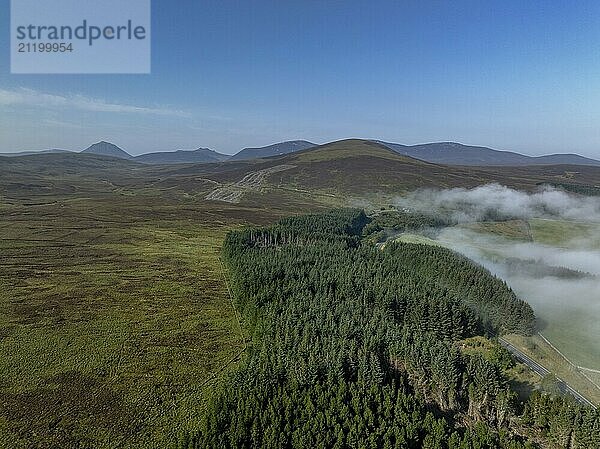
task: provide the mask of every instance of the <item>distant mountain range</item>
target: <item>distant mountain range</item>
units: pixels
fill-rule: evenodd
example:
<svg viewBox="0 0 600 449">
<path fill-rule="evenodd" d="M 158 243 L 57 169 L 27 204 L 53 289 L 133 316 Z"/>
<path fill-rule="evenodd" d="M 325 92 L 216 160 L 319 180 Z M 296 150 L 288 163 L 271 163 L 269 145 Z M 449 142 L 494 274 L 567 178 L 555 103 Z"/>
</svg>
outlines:
<svg viewBox="0 0 600 449">
<path fill-rule="evenodd" d="M 563 164 L 600 166 L 600 161 L 588 158 L 575 154 L 556 154 L 536 157 L 524 155 L 509 151 L 500 151 L 485 147 L 464 145 L 459 143 L 449 142 L 430 143 L 410 146 L 380 141 L 375 141 L 386 146 L 400 154 L 408 156 L 428 162 L 449 165 L 484 166 L 513 166 L 536 165 L 552 165 Z"/>
<path fill-rule="evenodd" d="M 51 191 L 72 192 L 74 188 L 88 189 L 97 181 L 100 190 L 108 180 L 116 186 L 151 178 L 155 189 L 174 187 L 208 201 L 238 202 L 247 199 L 251 201 L 287 201 L 293 198 L 301 203 L 319 198 L 327 205 L 335 195 L 360 199 L 361 195 L 384 194 L 395 194 L 424 187 L 441 188 L 463 187 L 468 188 L 490 183 L 496 183 L 519 189 L 532 190 L 543 184 L 551 184 L 576 192 L 589 190 L 600 184 L 600 167 L 591 165 L 568 166 L 558 165 L 488 166 L 442 165 L 423 161 L 394 151 L 387 145 L 370 140 L 348 139 L 275 156 L 258 159 L 225 161 L 216 163 L 178 165 L 142 164 L 135 160 L 97 155 L 92 152 L 121 154 L 110 146 L 99 145 L 84 153 L 64 152 L 16 157 L 0 157 L 0 190 L 20 192 L 26 189 L 47 192 Z M 89 180 L 91 184 L 80 184 L 81 179 Z"/>
<path fill-rule="evenodd" d="M 147 164 L 169 164 L 192 163 L 201 163 L 218 162 L 226 160 L 231 157 L 206 148 L 200 148 L 196 150 L 182 150 L 158 152 L 148 153 L 137 156 L 133 156 L 114 144 L 106 141 L 101 141 L 90 146 L 80 152 L 83 154 L 91 154 L 124 159 Z M 0 153 L 0 156 L 24 156 L 40 154 L 59 153 L 76 153 L 68 150 L 51 149 L 53 150 L 31 151 L 27 151 L 16 153 Z"/>
<path fill-rule="evenodd" d="M 371 141 L 383 146 L 399 154 L 430 163 L 449 165 L 478 166 L 517 166 L 540 165 L 577 165 L 600 166 L 600 161 L 574 154 L 556 154 L 541 156 L 529 156 L 509 151 L 501 151 L 479 146 L 472 146 L 451 142 L 443 142 L 413 145 L 406 145 L 374 140 Z M 274 144 L 263 147 L 243 149 L 233 156 L 226 155 L 207 148 L 200 148 L 196 150 L 181 150 L 156 152 L 133 156 L 112 143 L 103 141 L 96 143 L 85 149 L 80 153 L 114 157 L 147 164 L 178 164 L 211 163 L 230 161 L 238 161 L 274 157 L 308 150 L 319 145 L 303 140 L 293 140 Z M 54 153 L 64 153 L 68 150 L 52 149 L 40 151 L 28 151 L 17 153 L 0 153 L 0 156 L 19 156 Z"/>
<path fill-rule="evenodd" d="M 269 157 L 287 154 L 303 150 L 317 146 L 316 144 L 306 141 L 289 141 L 258 148 L 245 148 L 233 156 L 226 155 L 207 148 L 202 148 L 195 150 L 185 150 L 169 151 L 149 153 L 134 157 L 113 144 L 102 141 L 91 146 L 82 152 L 131 160 L 138 162 L 149 164 L 169 164 L 192 163 L 202 163 L 221 162 L 227 160 L 245 160 Z"/>
</svg>

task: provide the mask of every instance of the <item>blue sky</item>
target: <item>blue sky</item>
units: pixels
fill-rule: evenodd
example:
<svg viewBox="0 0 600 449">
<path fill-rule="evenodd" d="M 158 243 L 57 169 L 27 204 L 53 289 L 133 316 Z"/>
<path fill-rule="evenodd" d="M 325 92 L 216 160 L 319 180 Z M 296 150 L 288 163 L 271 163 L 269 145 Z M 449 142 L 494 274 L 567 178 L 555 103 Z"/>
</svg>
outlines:
<svg viewBox="0 0 600 449">
<path fill-rule="evenodd" d="M 0 0 L 0 152 L 48 148 L 80 149 L 98 140 L 110 140 L 133 154 L 162 150 L 205 147 L 232 154 L 242 148 L 301 138 L 319 143 L 349 137 L 374 138 L 408 144 L 448 140 L 534 154 L 575 152 L 600 159 L 600 2 L 507 1 L 322 1 L 310 0 L 184 1 L 152 0 L 152 73 L 148 75 L 10 75 L 8 0 Z"/>
</svg>

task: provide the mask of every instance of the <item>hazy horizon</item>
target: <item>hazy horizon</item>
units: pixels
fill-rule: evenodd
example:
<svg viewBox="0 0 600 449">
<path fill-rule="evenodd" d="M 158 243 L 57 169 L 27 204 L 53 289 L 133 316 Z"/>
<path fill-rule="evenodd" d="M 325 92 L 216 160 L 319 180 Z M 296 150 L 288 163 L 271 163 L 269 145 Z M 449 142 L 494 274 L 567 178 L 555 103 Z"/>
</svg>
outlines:
<svg viewBox="0 0 600 449">
<path fill-rule="evenodd" d="M 132 156 L 138 156 L 158 152 L 195 151 L 201 149 L 208 149 L 225 155 L 232 156 L 245 149 L 250 148 L 261 148 L 289 141 L 308 141 L 318 145 L 323 145 L 332 142 L 349 139 L 355 139 L 377 141 L 383 141 L 382 139 L 372 138 L 350 137 L 343 137 L 332 141 L 322 142 L 318 142 L 313 139 L 301 138 L 286 139 L 276 142 L 272 142 L 256 146 L 241 146 L 232 152 L 227 152 L 201 145 L 191 148 L 170 148 L 160 149 L 138 152 L 133 152 L 115 142 L 104 139 L 90 143 L 79 148 L 63 148 L 53 147 L 30 149 L 23 149 L 5 150 L 0 147 L 0 154 L 13 154 L 35 152 L 40 152 L 56 150 L 60 150 L 78 153 L 84 150 L 90 146 L 97 143 L 103 142 L 112 143 Z M 512 152 L 532 157 L 561 154 L 575 154 L 593 159 L 597 159 L 592 156 L 585 156 L 584 154 L 573 152 L 550 152 L 534 154 L 512 149 L 501 149 L 490 145 L 482 144 L 469 144 L 461 142 L 455 142 L 447 140 L 442 141 L 409 143 L 393 141 L 385 141 L 386 143 L 410 146 L 437 143 L 454 143 L 467 146 L 482 147 L 489 148 L 494 150 Z"/>
<path fill-rule="evenodd" d="M 0 62 L 0 152 L 53 148 L 79 149 L 99 140 L 114 142 L 134 155 L 168 149 L 206 147 L 231 155 L 243 147 L 257 147 L 301 137 L 320 143 L 358 135 L 407 144 L 452 141 L 529 154 L 574 153 L 598 159 L 600 155 L 600 59 L 598 55 L 600 4 L 591 1 L 565 5 L 513 1 L 491 4 L 472 2 L 434 3 L 381 1 L 376 8 L 369 2 L 353 0 L 344 3 L 344 9 L 331 2 L 282 2 L 260 1 L 249 4 L 228 1 L 180 2 L 177 8 L 159 1 L 152 4 L 152 73 L 148 75 L 10 75 L 7 57 Z M 0 22 L 0 31 L 8 35 L 9 20 L 6 14 Z M 0 51 L 9 54 L 9 39 L 0 41 Z M 0 0 L 0 6 L 8 10 L 9 0 Z"/>
</svg>

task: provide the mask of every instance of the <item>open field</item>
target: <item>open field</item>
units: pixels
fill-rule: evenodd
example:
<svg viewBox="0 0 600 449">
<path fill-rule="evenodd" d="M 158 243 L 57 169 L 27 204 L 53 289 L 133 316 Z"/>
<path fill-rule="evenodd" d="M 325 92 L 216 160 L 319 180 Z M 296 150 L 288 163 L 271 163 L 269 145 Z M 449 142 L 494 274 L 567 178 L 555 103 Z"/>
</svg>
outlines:
<svg viewBox="0 0 600 449">
<path fill-rule="evenodd" d="M 511 239 L 527 241 L 532 239 L 530 225 L 526 220 L 510 220 L 509 221 L 497 222 L 481 222 L 465 224 L 464 227 L 477 232 L 486 233 L 509 239 Z"/>
<path fill-rule="evenodd" d="M 598 345 L 600 331 L 598 322 L 597 305 L 592 310 L 586 309 L 583 305 L 579 307 L 565 297 L 561 300 L 567 303 L 560 304 L 560 298 L 547 296 L 545 303 L 543 298 L 535 298 L 529 294 L 528 299 L 532 304 L 539 319 L 542 333 L 562 352 L 575 364 L 595 369 L 600 369 L 600 349 Z"/>
<path fill-rule="evenodd" d="M 437 246 L 443 246 L 439 242 L 435 240 L 422 235 L 410 233 L 402 233 L 392 240 L 405 243 L 410 243 L 430 245 Z"/>
<path fill-rule="evenodd" d="M 97 211 L 104 206 L 101 201 L 81 200 L 76 207 L 65 205 L 58 217 L 44 207 L 37 208 L 35 215 L 6 215 L 2 216 L 0 299 L 2 314 L 0 320 L 0 348 L 4 355 L 0 361 L 1 396 L 0 407 L 2 441 L 11 441 L 11 447 L 27 446 L 33 435 L 40 444 L 76 447 L 82 436 L 89 447 L 114 447 L 115 442 L 137 448 L 160 436 L 168 437 L 166 423 L 190 421 L 192 412 L 202 406 L 202 391 L 215 373 L 238 355 L 243 344 L 224 282 L 218 258 L 220 245 L 228 227 L 201 227 L 185 221 L 156 220 L 152 223 L 131 223 L 119 213 L 114 221 L 102 222 L 81 218 L 76 212 L 82 206 Z"/>
<path fill-rule="evenodd" d="M 591 289 L 596 289 L 599 284 L 597 280 L 583 280 L 573 285 L 569 291 L 548 292 L 544 298 L 530 298 L 534 305 L 543 325 L 542 333 L 547 337 L 576 364 L 600 370 L 600 348 L 597 343 L 600 339 L 600 298 L 597 291 L 590 295 L 584 287 L 589 283 Z M 587 262 L 594 254 L 600 258 L 600 224 L 559 220 L 535 219 L 530 221 L 534 242 L 560 247 L 570 252 L 562 262 L 568 265 L 573 259 L 582 265 L 576 267 L 583 271 L 589 271 L 598 276 L 593 261 Z M 583 257 L 575 259 L 576 255 L 581 253 Z"/>
<path fill-rule="evenodd" d="M 310 204 L 287 192 L 284 199 L 272 194 L 265 199 L 271 207 L 212 202 L 201 199 L 212 184 L 198 181 L 173 188 L 165 181 L 138 179 L 134 184 L 112 181 L 42 178 L 34 185 L 3 189 L 0 207 L 0 353 L 0 439 L 6 447 L 114 448 L 170 447 L 179 432 L 193 429 L 213 383 L 237 361 L 245 344 L 227 290 L 219 256 L 223 238 L 230 229 L 251 223 L 267 223 L 292 212 L 287 207 L 310 208 Z M 44 188 L 49 183 L 55 183 L 55 189 Z"/>
<path fill-rule="evenodd" d="M 594 239 L 600 235 L 600 226 L 595 223 L 540 219 L 531 219 L 529 228 L 522 222 L 490 222 L 465 225 L 442 232 L 440 239 L 448 246 L 458 250 L 477 260 L 506 280 L 516 293 L 532 305 L 537 316 L 540 330 L 574 363 L 594 369 L 600 369 L 600 348 L 597 343 L 600 339 L 600 300 L 597 295 L 598 288 L 598 264 L 600 252 L 594 244 Z M 557 277 L 549 271 L 545 272 L 543 267 L 565 267 L 573 271 L 569 276 Z M 512 268 L 508 260 L 529 259 L 529 265 L 523 265 L 516 269 Z M 520 237 L 512 230 L 517 229 L 530 230 L 531 237 L 527 239 L 525 231 Z M 576 271 L 590 273 L 595 276 L 575 275 Z M 538 270 L 530 273 L 523 270 L 537 266 Z M 461 228 L 468 229 L 462 233 Z"/>
<path fill-rule="evenodd" d="M 590 371 L 584 367 L 585 368 L 580 368 L 580 372 L 592 383 L 600 389 L 600 373 L 599 373 L 595 371 Z"/>
<path fill-rule="evenodd" d="M 532 237 L 537 242 L 545 244 L 570 248 L 574 248 L 583 247 L 589 249 L 596 249 L 600 250 L 600 223 L 590 223 L 574 221 L 543 219 L 532 219 L 528 221 L 530 222 Z"/>
</svg>

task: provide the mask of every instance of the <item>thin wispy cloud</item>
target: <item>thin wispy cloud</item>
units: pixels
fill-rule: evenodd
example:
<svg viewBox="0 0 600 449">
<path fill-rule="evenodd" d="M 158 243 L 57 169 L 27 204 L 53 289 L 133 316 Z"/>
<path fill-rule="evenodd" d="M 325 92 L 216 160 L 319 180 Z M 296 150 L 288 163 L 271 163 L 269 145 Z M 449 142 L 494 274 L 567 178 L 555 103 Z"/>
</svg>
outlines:
<svg viewBox="0 0 600 449">
<path fill-rule="evenodd" d="M 59 120 L 49 119 L 45 119 L 41 121 L 41 123 L 50 127 L 70 128 L 73 129 L 84 129 L 83 125 L 79 123 L 75 123 Z"/>
<path fill-rule="evenodd" d="M 82 111 L 114 113 L 154 115 L 188 117 L 191 115 L 184 111 L 172 109 L 165 107 L 151 107 L 111 102 L 103 99 L 89 97 L 81 95 L 60 95 L 41 92 L 33 89 L 25 88 L 19 88 L 12 90 L 0 89 L 0 106 L 19 106 L 52 109 L 73 109 Z"/>
</svg>

